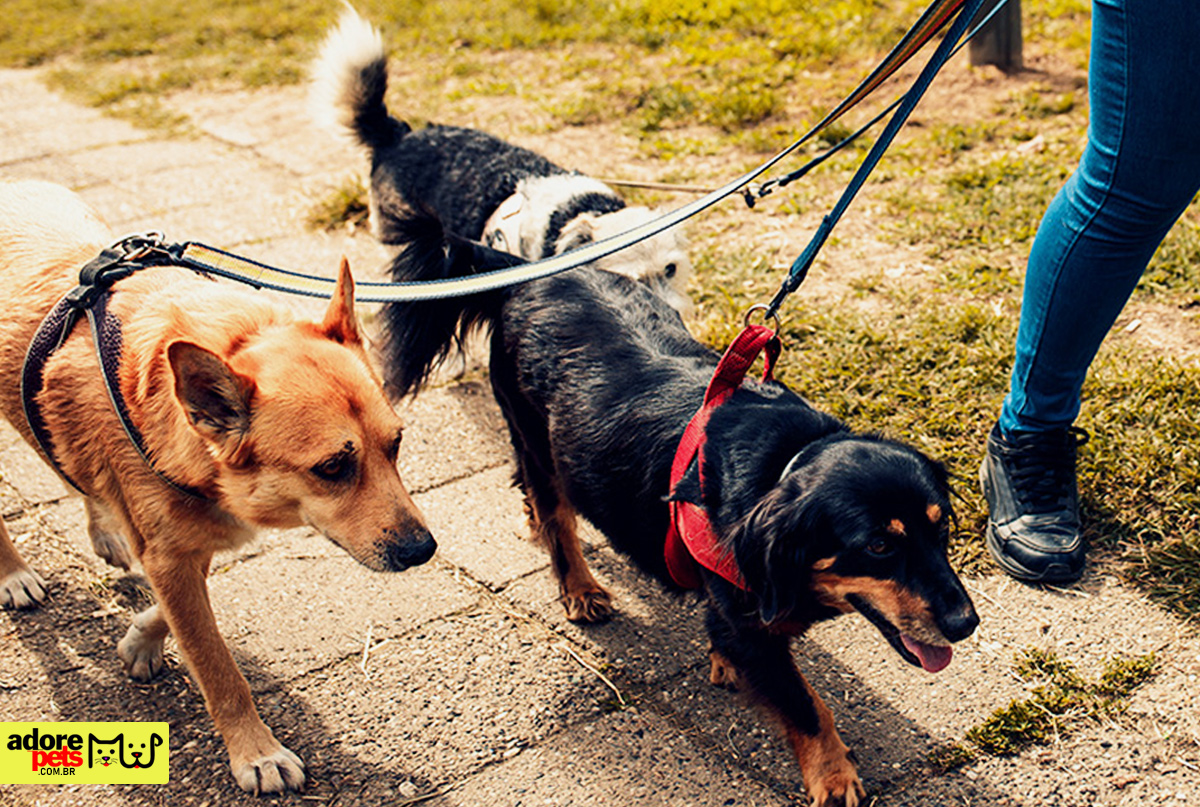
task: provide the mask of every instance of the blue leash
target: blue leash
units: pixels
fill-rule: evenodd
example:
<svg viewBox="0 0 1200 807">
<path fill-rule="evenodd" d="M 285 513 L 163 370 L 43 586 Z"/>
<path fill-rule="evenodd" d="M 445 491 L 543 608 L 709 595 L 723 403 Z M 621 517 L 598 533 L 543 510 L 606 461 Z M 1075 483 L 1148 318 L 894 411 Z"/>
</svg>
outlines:
<svg viewBox="0 0 1200 807">
<path fill-rule="evenodd" d="M 779 178 L 765 181 L 752 190 L 748 188 L 744 192 L 747 205 L 753 208 L 758 200 L 789 184 L 802 178 L 815 168 L 855 141 L 898 107 L 906 97 L 902 94 L 857 130 L 800 167 Z M 951 59 L 976 36 L 1006 5 L 1009 0 L 1000 0 L 965 36 L 954 48 L 949 55 Z"/>
<path fill-rule="evenodd" d="M 765 317 L 770 318 L 776 317 L 779 308 L 786 298 L 798 288 L 805 278 L 817 254 L 838 222 L 924 94 L 933 79 L 954 52 L 968 26 L 983 4 L 984 0 L 966 0 L 946 35 L 910 89 L 903 97 L 895 113 L 830 213 L 825 216 L 809 243 L 793 263 L 778 292 L 765 308 Z"/>
</svg>

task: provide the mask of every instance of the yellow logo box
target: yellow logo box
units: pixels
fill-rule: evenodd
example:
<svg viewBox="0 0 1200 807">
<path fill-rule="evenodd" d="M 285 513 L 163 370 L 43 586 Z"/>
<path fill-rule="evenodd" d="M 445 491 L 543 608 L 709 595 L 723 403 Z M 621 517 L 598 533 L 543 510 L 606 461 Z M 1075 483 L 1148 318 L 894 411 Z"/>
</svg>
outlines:
<svg viewBox="0 0 1200 807">
<path fill-rule="evenodd" d="M 71 722 L 0 722 L 0 784 L 76 784 L 83 783 L 126 784 L 134 783 L 165 784 L 169 781 L 169 725 L 164 722 L 105 722 L 93 723 Z"/>
</svg>

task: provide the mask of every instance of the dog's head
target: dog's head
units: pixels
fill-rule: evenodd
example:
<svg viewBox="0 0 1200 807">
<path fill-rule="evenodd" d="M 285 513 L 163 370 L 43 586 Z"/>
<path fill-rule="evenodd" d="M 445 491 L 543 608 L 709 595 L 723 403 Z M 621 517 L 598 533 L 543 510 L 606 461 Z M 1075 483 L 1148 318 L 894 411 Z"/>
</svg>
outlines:
<svg viewBox="0 0 1200 807">
<path fill-rule="evenodd" d="M 818 442 L 799 455 L 776 485 L 738 525 L 733 542 L 745 580 L 760 599 L 763 622 L 802 620 L 817 606 L 839 612 L 858 611 L 872 622 L 905 660 L 935 673 L 948 665 L 952 654 L 950 644 L 970 636 L 979 621 L 972 603 L 946 556 L 951 512 L 944 468 L 908 446 L 877 438 L 843 435 Z"/>
<path fill-rule="evenodd" d="M 597 268 L 625 275 L 648 285 L 671 306 L 685 316 L 690 315 L 692 306 L 686 290 L 693 266 L 688 256 L 688 242 L 680 227 L 674 227 L 602 258 L 592 264 Z M 605 214 L 585 214 L 575 217 L 564 227 L 554 250 L 559 253 L 620 234 L 657 217 L 659 213 L 644 207 L 627 207 Z"/>
<path fill-rule="evenodd" d="M 398 571 L 428 561 L 437 546 L 401 480 L 396 465 L 402 430 L 401 421 L 385 398 L 379 381 L 368 362 L 353 307 L 353 280 L 343 258 L 337 288 L 322 322 L 296 322 L 264 328 L 222 356 L 189 341 L 174 341 L 166 353 L 174 380 L 174 392 L 192 430 L 204 440 L 214 466 L 221 507 L 240 520 L 257 525 L 284 528 L 310 524 L 370 569 Z"/>
</svg>

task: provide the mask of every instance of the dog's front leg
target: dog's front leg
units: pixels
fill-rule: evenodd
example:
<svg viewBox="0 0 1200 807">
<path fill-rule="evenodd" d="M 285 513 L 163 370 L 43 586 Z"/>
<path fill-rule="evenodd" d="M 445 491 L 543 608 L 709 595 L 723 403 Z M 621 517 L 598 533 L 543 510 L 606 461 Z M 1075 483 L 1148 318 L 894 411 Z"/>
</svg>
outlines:
<svg viewBox="0 0 1200 807">
<path fill-rule="evenodd" d="M 710 653 L 713 665 L 712 679 L 714 684 L 737 683 L 781 725 L 792 748 L 814 807 L 857 807 L 865 793 L 848 749 L 837 733 L 832 713 L 796 667 L 790 651 L 790 637 L 770 633 L 749 623 L 728 621 L 713 609 L 707 618 L 712 646 Z"/>
<path fill-rule="evenodd" d="M 149 545 L 140 560 L 158 598 L 161 617 L 149 616 L 143 628 L 151 636 L 165 624 L 175 636 L 181 653 L 201 688 L 210 714 L 229 751 L 232 772 L 242 790 L 258 794 L 302 789 L 305 781 L 305 766 L 293 752 L 281 745 L 257 714 L 248 684 L 237 668 L 233 658 L 221 636 L 211 608 L 205 579 L 211 554 L 198 553 L 178 557 Z"/>
</svg>

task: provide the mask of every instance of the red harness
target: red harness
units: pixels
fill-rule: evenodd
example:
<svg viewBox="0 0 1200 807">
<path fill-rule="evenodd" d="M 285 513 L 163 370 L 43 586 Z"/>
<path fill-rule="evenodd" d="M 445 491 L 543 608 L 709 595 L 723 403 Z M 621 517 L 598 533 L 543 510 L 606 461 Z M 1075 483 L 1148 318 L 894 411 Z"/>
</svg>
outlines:
<svg viewBox="0 0 1200 807">
<path fill-rule="evenodd" d="M 703 405 L 689 423 L 681 439 L 671 470 L 670 489 L 672 493 L 695 458 L 698 464 L 701 491 L 704 477 L 703 448 L 706 441 L 706 427 L 713 410 L 727 401 L 740 386 L 747 372 L 759 354 L 765 351 L 763 381 L 772 380 L 774 364 L 780 352 L 780 342 L 774 330 L 762 325 L 748 325 L 734 340 L 720 360 L 705 393 Z M 667 567 L 674 581 L 683 588 L 692 589 L 700 588 L 703 582 L 697 565 L 702 566 L 741 588 L 746 589 L 734 556 L 720 545 L 704 506 L 672 499 L 669 503 L 670 517 L 664 551 Z"/>
</svg>

